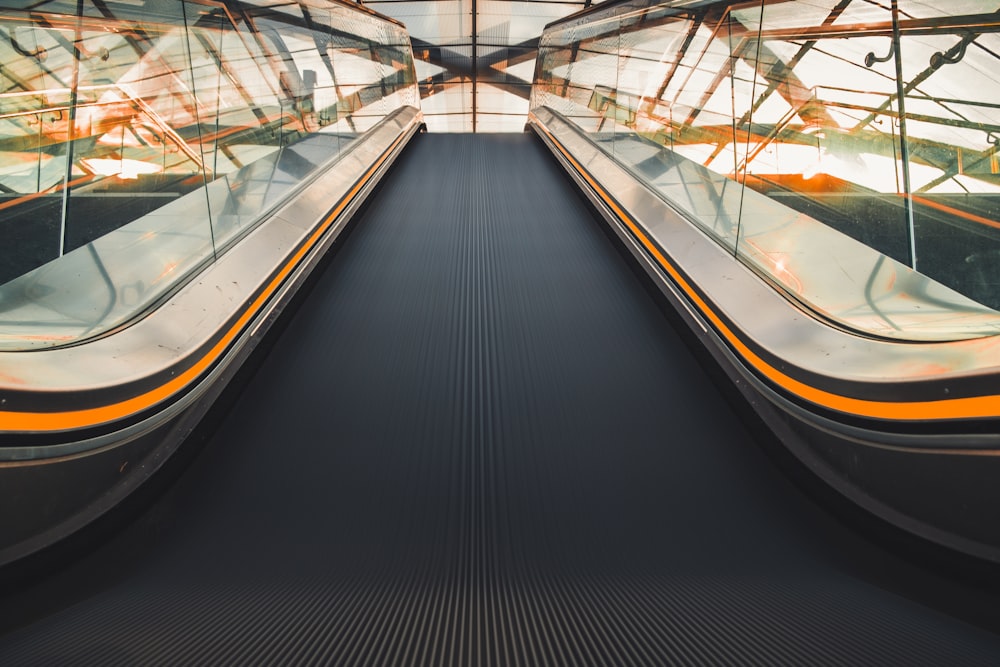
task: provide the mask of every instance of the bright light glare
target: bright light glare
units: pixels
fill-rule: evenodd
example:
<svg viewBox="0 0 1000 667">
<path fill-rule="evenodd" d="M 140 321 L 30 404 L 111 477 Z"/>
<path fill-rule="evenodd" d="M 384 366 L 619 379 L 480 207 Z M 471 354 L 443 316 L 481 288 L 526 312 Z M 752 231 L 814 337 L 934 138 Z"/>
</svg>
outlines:
<svg viewBox="0 0 1000 667">
<path fill-rule="evenodd" d="M 162 171 L 162 166 L 131 159 L 113 159 L 88 158 L 81 160 L 89 169 L 102 176 L 116 176 L 122 179 L 137 179 L 139 175 L 158 173 Z"/>
</svg>

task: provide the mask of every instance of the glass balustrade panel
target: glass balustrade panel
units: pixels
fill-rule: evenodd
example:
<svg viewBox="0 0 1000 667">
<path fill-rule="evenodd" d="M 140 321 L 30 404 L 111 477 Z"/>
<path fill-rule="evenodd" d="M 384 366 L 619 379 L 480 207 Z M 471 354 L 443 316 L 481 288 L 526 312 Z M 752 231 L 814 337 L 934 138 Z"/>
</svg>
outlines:
<svg viewBox="0 0 1000 667">
<path fill-rule="evenodd" d="M 290 3 L 271 0 L 158 2 L 127 0 L 48 1 L 30 8 L 0 8 L 0 213 L 0 348 L 16 349 L 65 344 L 112 329 L 143 313 L 246 234 L 271 211 L 393 111 L 419 104 L 408 37 L 401 26 L 351 6 L 319 0 Z"/>
<path fill-rule="evenodd" d="M 555 24 L 542 35 L 531 106 L 553 110 L 585 132 L 594 143 L 788 297 L 843 326 L 876 336 L 925 340 L 974 337 L 1000 332 L 1000 245 L 997 196 L 997 74 L 997 0 L 961 0 L 945 4 L 916 0 L 876 3 L 847 0 L 720 2 L 657 2 L 636 0 L 596 10 Z"/>
</svg>

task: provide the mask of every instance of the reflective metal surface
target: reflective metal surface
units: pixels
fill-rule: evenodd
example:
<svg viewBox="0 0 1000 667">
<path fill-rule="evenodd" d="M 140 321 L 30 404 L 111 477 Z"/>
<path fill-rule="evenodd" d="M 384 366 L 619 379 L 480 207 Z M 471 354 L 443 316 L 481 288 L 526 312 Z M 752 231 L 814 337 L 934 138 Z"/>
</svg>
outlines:
<svg viewBox="0 0 1000 667">
<path fill-rule="evenodd" d="M 0 352 L 0 432 L 59 432 L 116 421 L 160 404 L 167 405 L 226 356 L 228 342 L 254 333 L 250 327 L 260 323 L 310 249 L 317 247 L 324 235 L 334 237 L 345 221 L 330 216 L 331 205 L 338 211 L 369 182 L 361 181 L 385 156 L 399 150 L 420 125 L 420 113 L 409 106 L 385 119 L 339 158 L 337 163 L 311 180 L 295 199 L 280 206 L 236 245 L 147 316 L 119 332 L 80 345 L 21 352 Z M 0 450 L 0 458 L 17 458 L 60 455 L 103 443 L 100 439 L 54 447 L 36 448 L 7 447 Z M 161 420 L 172 413 L 158 408 L 157 415 Z"/>
<path fill-rule="evenodd" d="M 786 470 L 805 470 L 804 483 L 828 486 L 836 496 L 885 523 L 878 530 L 898 530 L 919 540 L 904 543 L 910 552 L 931 543 L 994 564 L 1000 561 L 997 543 L 995 463 L 1000 452 L 1000 336 L 916 343 L 861 335 L 829 324 L 780 291 L 753 266 L 735 260 L 732 249 L 692 221 L 636 175 L 634 168 L 616 159 L 578 126 L 548 108 L 539 108 L 530 117 L 533 126 L 664 295 L 690 333 L 728 379 L 728 385 L 774 434 L 763 440 Z M 904 266 L 915 285 L 929 280 Z"/>
<path fill-rule="evenodd" d="M 263 0 L 156 2 L 149 0 L 64 2 L 52 0 L 0 11 L 0 237 L 0 349 L 28 349 L 70 344 L 114 330 L 141 315 L 222 254 L 302 184 L 350 150 L 355 140 L 399 108 L 419 105 L 409 41 L 401 25 L 354 6 L 328 0 L 292 3 Z"/>
<path fill-rule="evenodd" d="M 813 316 L 763 280 L 748 265 L 735 261 L 730 251 L 672 207 L 658 193 L 636 179 L 634 173 L 603 150 L 579 127 L 546 108 L 533 112 L 532 123 L 560 144 L 572 159 L 651 240 L 690 289 L 686 297 L 707 326 L 735 328 L 739 334 L 726 343 L 738 347 L 744 363 L 759 363 L 761 375 L 768 373 L 781 384 L 780 389 L 835 412 L 909 421 L 949 417 L 996 416 L 1000 411 L 995 375 L 1000 371 L 1000 336 L 917 344 L 856 335 Z M 950 439 L 957 447 L 960 439 Z"/>
<path fill-rule="evenodd" d="M 1000 83 L 996 76 L 1000 1 L 982 0 L 937 4 L 906 0 L 882 5 L 850 0 L 770 1 L 760 2 L 625 2 L 552 24 L 542 37 L 531 107 L 552 109 L 573 122 L 597 144 L 739 258 L 792 298 L 840 326 L 875 336 L 908 340 L 947 340 L 994 335 L 1000 327 L 1000 179 L 996 156 Z"/>
</svg>

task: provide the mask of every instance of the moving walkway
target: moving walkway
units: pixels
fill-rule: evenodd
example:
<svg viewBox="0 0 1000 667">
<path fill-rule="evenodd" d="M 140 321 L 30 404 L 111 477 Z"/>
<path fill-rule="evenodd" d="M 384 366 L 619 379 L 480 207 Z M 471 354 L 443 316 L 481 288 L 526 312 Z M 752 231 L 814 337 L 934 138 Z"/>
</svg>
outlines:
<svg viewBox="0 0 1000 667">
<path fill-rule="evenodd" d="M 348 124 L 299 136 L 173 204 L 206 207 L 213 230 L 242 225 L 167 276 L 182 275 L 133 310 L 102 307 L 103 319 L 64 318 L 58 339 L 38 324 L 78 302 L 66 277 L 91 269 L 109 293 L 128 294 L 138 279 L 114 283 L 113 247 L 127 248 L 139 271 L 151 271 L 143 240 L 160 252 L 195 247 L 196 230 L 176 234 L 142 217 L 10 282 L 5 293 L 44 297 L 32 312 L 4 357 L 5 490 L 20 509 L 5 515 L 7 589 L 0 654 L 8 664 L 267 663 L 631 664 L 729 662 L 991 664 L 998 653 L 995 596 L 987 588 L 997 541 L 989 497 L 996 440 L 989 307 L 843 235 L 829 236 L 813 217 L 780 208 L 678 152 L 666 153 L 620 109 L 538 97 L 525 135 L 421 135 L 418 109 L 401 101 L 352 138 Z M 868 289 L 869 311 L 845 302 L 835 309 L 799 263 L 817 249 L 790 252 L 780 272 L 773 245 L 788 231 L 872 266 L 872 286 L 891 274 L 911 295 Z M 538 66 L 539 96 L 555 94 L 550 72 L 567 70 L 561 36 L 626 23 L 690 30 L 671 6 L 650 5 L 641 24 L 631 3 L 615 3 L 549 27 Z M 932 555 L 955 554 L 936 572 L 859 535 L 813 498 L 831 490 L 870 525 Z M 724 206 L 732 188 L 745 208 L 713 228 L 697 217 L 704 196 Z M 319 98 L 290 105 L 306 130 Z M 940 365 L 932 376 L 913 365 L 930 353 Z M 662 191 L 670 184 L 686 191 L 693 209 Z M 922 321 L 913 302 L 950 314 Z M 65 546 L 68 538 L 99 543 L 86 551 Z M 307 28 L 300 16 L 285 19 L 292 35 Z M 63 569 L 38 579 L 37 570 L 53 562 Z M 144 489 L 168 486 L 162 494 L 140 501 Z M 247 27 L 261 18 L 241 4 Z M 123 526 L 122 506 L 140 514 Z M 182 23 L 196 33 L 210 22 Z"/>
</svg>

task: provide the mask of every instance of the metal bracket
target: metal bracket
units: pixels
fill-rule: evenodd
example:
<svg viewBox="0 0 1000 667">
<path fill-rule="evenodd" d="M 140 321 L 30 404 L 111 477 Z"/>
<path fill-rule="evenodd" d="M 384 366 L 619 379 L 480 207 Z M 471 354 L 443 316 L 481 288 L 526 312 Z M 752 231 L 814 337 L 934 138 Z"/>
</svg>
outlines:
<svg viewBox="0 0 1000 667">
<path fill-rule="evenodd" d="M 956 64 L 964 58 L 969 41 L 965 38 L 947 51 L 934 53 L 930 58 L 930 68 L 937 69 L 946 64 Z"/>
<path fill-rule="evenodd" d="M 895 45 L 890 43 L 890 49 L 886 56 L 882 57 L 876 56 L 875 52 L 869 52 L 865 57 L 864 61 L 867 68 L 871 68 L 876 63 L 883 63 L 891 60 L 895 52 Z"/>
</svg>

